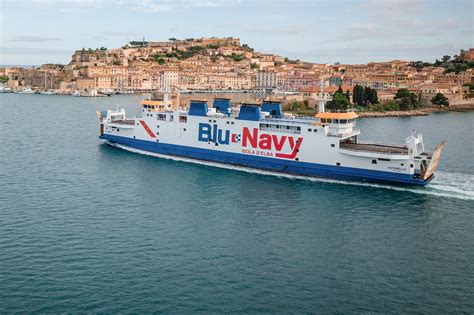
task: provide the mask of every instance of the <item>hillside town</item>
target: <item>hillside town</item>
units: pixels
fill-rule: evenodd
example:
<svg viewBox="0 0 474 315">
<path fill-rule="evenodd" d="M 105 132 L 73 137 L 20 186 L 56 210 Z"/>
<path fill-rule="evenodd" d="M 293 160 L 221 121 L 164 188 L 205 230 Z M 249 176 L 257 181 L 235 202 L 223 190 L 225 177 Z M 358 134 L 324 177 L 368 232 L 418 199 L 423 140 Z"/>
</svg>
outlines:
<svg viewBox="0 0 474 315">
<path fill-rule="evenodd" d="M 450 104 L 469 102 L 473 95 L 474 75 L 474 48 L 463 50 L 456 56 L 443 56 L 433 64 L 420 61 L 407 61 L 397 60 L 386 62 L 371 62 L 367 64 L 321 64 L 289 59 L 283 56 L 258 52 L 236 38 L 218 38 L 180 39 L 171 38 L 167 41 L 157 42 L 141 40 L 131 42 L 120 48 L 110 49 L 103 47 L 95 49 L 85 48 L 75 51 L 68 65 L 54 64 L 46 64 L 33 68 L 12 67 L 8 68 L 0 68 L 0 77 L 4 85 L 3 89 L 20 92 L 26 89 L 34 91 L 48 91 L 60 94 L 76 94 L 76 96 L 93 96 L 110 93 L 134 93 L 169 90 L 190 91 L 269 91 L 282 94 L 286 102 L 297 101 L 305 101 L 309 107 L 314 107 L 322 89 L 325 98 L 329 99 L 338 91 L 348 92 L 349 101 L 354 101 L 354 87 L 359 86 L 375 90 L 377 95 L 377 102 L 383 103 L 397 98 L 397 92 L 403 88 L 416 95 L 424 106 L 430 106 L 434 96 L 440 93 L 449 100 Z"/>
</svg>

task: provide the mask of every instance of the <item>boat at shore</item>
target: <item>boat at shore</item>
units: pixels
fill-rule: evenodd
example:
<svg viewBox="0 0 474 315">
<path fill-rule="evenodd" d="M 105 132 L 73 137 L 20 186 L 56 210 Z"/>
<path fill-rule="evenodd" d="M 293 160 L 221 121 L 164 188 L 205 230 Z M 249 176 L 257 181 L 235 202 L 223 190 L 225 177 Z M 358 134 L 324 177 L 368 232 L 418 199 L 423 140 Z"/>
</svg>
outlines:
<svg viewBox="0 0 474 315">
<path fill-rule="evenodd" d="M 391 145 L 359 141 L 360 131 L 355 129 L 357 114 L 353 112 L 330 112 L 320 111 L 315 117 L 299 118 L 283 113 L 279 102 L 264 102 L 260 104 L 241 104 L 239 108 L 232 107 L 229 99 L 216 98 L 209 109 L 207 101 L 191 100 L 188 108 L 178 108 L 164 95 L 157 98 L 141 101 L 142 113 L 140 117 L 127 118 L 123 108 L 98 112 L 100 133 L 99 138 L 108 144 L 145 153 L 152 153 L 164 157 L 177 157 L 295 175 L 357 181 L 378 182 L 390 184 L 424 186 L 434 178 L 434 173 L 438 165 L 443 143 L 438 144 L 434 152 L 426 151 L 422 135 L 413 132 L 402 145 Z"/>
<path fill-rule="evenodd" d="M 15 93 L 20 94 L 35 94 L 35 91 L 33 89 L 29 88 L 24 88 L 26 89 L 19 90 Z"/>
<path fill-rule="evenodd" d="M 39 91 L 38 94 L 45 95 L 57 95 L 58 93 L 56 91 L 52 90 L 41 90 L 43 91 Z"/>
<path fill-rule="evenodd" d="M 0 86 L 0 93 L 13 93 L 12 89 L 8 87 L 6 87 Z"/>
</svg>

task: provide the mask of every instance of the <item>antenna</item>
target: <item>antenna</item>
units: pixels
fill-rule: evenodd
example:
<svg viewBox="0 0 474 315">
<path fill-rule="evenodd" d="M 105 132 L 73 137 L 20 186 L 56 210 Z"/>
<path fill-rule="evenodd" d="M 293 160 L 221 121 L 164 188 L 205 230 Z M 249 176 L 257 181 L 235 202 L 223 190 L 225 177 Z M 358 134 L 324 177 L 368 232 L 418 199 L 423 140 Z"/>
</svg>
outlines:
<svg viewBox="0 0 474 315">
<path fill-rule="evenodd" d="M 324 88 L 324 81 L 321 79 L 319 82 L 319 86 L 320 90 L 318 104 L 318 112 L 321 113 L 325 111 L 325 103 L 323 90 Z"/>
</svg>

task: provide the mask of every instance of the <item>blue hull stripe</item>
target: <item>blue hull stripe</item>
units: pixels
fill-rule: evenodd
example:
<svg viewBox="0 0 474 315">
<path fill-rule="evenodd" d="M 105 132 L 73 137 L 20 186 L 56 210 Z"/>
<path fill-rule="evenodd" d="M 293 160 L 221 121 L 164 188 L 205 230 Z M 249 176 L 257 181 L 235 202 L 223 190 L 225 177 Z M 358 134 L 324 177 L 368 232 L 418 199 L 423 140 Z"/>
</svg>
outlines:
<svg viewBox="0 0 474 315">
<path fill-rule="evenodd" d="M 233 153 L 169 144 L 141 140 L 118 136 L 104 134 L 99 138 L 110 142 L 145 151 L 166 155 L 176 156 L 241 166 L 277 172 L 306 176 L 331 178 L 336 179 L 362 181 L 378 182 L 396 184 L 418 185 L 423 186 L 428 182 L 411 175 L 355 168 L 336 166 L 303 162 L 248 155 L 237 153 Z"/>
</svg>

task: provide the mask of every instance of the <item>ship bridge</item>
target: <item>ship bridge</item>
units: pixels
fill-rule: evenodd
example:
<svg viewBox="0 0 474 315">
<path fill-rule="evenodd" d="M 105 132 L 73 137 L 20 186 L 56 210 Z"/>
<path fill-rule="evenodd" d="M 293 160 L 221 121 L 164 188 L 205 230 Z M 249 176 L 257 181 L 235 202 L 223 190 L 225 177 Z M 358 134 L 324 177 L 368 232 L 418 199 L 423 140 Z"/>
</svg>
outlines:
<svg viewBox="0 0 474 315">
<path fill-rule="evenodd" d="M 354 130 L 355 125 L 356 125 L 355 121 L 358 116 L 355 112 L 319 112 L 315 117 L 319 119 L 322 127 L 328 126 L 328 136 L 332 136 L 339 137 L 344 139 L 356 136 L 360 134 L 360 130 Z"/>
</svg>

